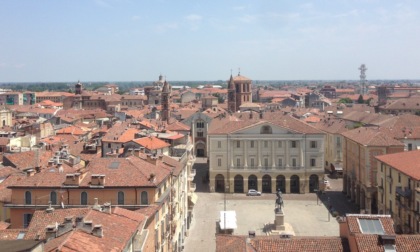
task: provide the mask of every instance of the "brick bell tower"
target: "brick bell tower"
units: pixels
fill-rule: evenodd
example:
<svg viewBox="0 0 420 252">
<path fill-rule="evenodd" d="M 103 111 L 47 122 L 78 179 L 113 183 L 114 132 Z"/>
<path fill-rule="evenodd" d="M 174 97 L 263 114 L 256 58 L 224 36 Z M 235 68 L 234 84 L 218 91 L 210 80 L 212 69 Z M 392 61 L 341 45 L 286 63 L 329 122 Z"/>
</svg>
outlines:
<svg viewBox="0 0 420 252">
<path fill-rule="evenodd" d="M 231 73 L 230 79 L 228 82 L 228 111 L 232 113 L 235 113 L 236 111 L 236 92 L 234 80 L 232 75 Z"/>
<path fill-rule="evenodd" d="M 162 121 L 166 121 L 169 124 L 170 113 L 169 108 L 169 99 L 171 91 L 171 88 L 169 83 L 165 80 L 163 86 L 161 96 L 161 104 L 162 108 L 161 119 Z"/>
</svg>

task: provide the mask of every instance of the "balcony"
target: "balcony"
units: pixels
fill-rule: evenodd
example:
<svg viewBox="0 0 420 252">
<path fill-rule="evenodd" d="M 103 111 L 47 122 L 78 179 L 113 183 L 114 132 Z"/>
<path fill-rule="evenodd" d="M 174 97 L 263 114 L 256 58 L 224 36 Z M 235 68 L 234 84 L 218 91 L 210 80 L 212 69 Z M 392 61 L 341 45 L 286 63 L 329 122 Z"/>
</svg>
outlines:
<svg viewBox="0 0 420 252">
<path fill-rule="evenodd" d="M 190 191 L 191 192 L 195 192 L 196 188 L 196 184 L 191 182 L 190 185 L 189 189 Z"/>
<path fill-rule="evenodd" d="M 412 194 L 412 190 L 410 188 L 406 187 L 404 189 L 401 187 L 396 187 L 396 194 L 403 197 L 408 198 L 410 198 Z"/>
<path fill-rule="evenodd" d="M 195 169 L 191 169 L 189 176 L 188 174 L 188 179 L 189 181 L 193 181 L 193 180 L 196 175 L 196 170 Z"/>
</svg>

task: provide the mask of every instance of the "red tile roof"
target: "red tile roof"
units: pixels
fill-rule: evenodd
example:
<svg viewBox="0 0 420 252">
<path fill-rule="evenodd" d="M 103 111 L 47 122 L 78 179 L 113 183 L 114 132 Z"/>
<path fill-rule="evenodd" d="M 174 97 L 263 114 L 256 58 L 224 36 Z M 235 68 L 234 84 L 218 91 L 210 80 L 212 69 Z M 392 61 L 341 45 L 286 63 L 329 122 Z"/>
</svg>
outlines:
<svg viewBox="0 0 420 252">
<path fill-rule="evenodd" d="M 415 150 L 411 151 L 390 154 L 377 156 L 375 158 L 380 161 L 388 165 L 405 174 L 410 177 L 414 178 L 416 180 L 420 180 L 420 150 Z"/>
<path fill-rule="evenodd" d="M 356 234 L 355 239 L 358 251 L 361 252 L 384 252 L 385 250 L 383 245 L 381 244 L 379 235 L 368 235 Z M 395 241 L 395 245 L 396 251 L 401 252 L 407 252 L 420 251 L 420 235 L 397 235 Z"/>
<path fill-rule="evenodd" d="M 132 141 L 144 147 L 149 150 L 155 150 L 164 148 L 169 146 L 171 145 L 162 140 L 156 137 L 150 136 L 152 137 L 146 137 L 135 139 Z"/>
<path fill-rule="evenodd" d="M 359 224 L 359 219 L 379 220 L 380 221 L 384 231 L 385 236 L 386 235 L 394 235 L 395 233 L 393 225 L 394 225 L 393 219 L 389 216 L 381 215 L 376 215 L 354 214 L 347 214 L 345 218 L 346 218 L 346 221 L 349 228 L 350 233 L 357 234 L 359 233 L 362 234 L 362 231 Z"/>
<path fill-rule="evenodd" d="M 238 251 L 255 252 L 281 251 L 296 252 L 306 251 L 311 252 L 319 251 L 320 252 L 329 252 L 350 251 L 348 243 L 346 239 L 338 237 L 301 237 L 283 238 L 271 236 L 250 238 L 246 236 L 224 235 L 216 235 L 216 252 L 234 252 Z"/>
<path fill-rule="evenodd" d="M 360 144 L 368 146 L 403 146 L 404 144 L 390 136 L 380 131 L 376 128 L 374 129 L 366 127 L 360 127 L 362 128 L 358 128 L 344 132 L 341 134 L 345 137 Z"/>
</svg>

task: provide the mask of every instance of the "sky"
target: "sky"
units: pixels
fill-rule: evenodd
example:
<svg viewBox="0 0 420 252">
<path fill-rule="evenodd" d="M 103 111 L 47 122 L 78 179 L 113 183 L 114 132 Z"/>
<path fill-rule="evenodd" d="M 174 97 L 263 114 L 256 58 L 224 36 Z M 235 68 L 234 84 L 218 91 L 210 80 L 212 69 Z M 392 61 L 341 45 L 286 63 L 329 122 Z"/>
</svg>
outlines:
<svg viewBox="0 0 420 252">
<path fill-rule="evenodd" d="M 399 1 L 395 0 L 328 0 L 310 1 L 288 0 L 159 0 L 152 1 L 126 0 L 0 0 L 0 82 L 121 81 L 156 81 L 161 73 L 168 81 L 227 80 L 231 74 L 240 74 L 254 80 L 358 80 L 360 73 L 358 69 L 361 64 L 366 64 L 366 80 L 389 79 L 420 79 L 420 0 Z"/>
</svg>

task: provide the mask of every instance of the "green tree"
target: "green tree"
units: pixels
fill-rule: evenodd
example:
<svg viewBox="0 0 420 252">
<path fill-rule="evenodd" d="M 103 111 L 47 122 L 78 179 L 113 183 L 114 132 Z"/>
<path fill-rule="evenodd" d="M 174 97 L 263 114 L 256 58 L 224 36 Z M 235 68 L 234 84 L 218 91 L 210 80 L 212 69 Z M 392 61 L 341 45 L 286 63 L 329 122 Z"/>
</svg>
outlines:
<svg viewBox="0 0 420 252">
<path fill-rule="evenodd" d="M 341 98 L 339 101 L 339 103 L 353 103 L 353 101 L 349 98 Z"/>
<path fill-rule="evenodd" d="M 357 101 L 358 104 L 363 104 L 364 102 L 363 96 L 361 95 L 360 95 Z"/>
</svg>

